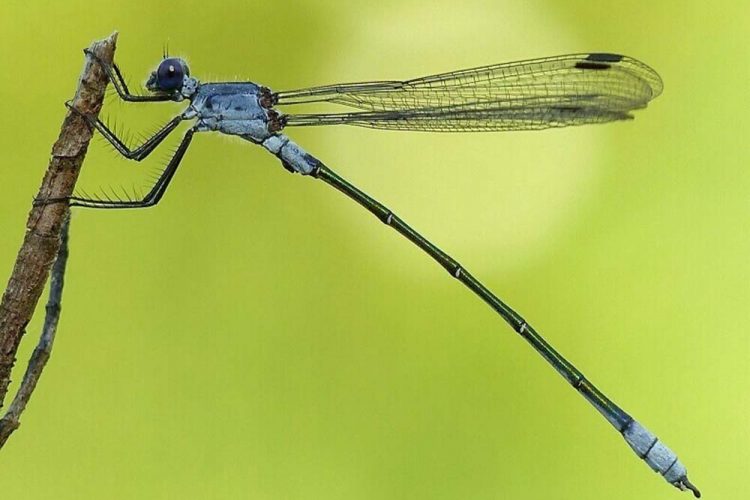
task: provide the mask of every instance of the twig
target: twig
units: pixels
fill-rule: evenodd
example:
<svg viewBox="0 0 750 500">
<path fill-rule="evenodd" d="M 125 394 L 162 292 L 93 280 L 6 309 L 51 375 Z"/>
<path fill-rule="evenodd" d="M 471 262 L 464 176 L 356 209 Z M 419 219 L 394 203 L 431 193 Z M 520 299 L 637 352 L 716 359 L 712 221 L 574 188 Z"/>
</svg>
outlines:
<svg viewBox="0 0 750 500">
<path fill-rule="evenodd" d="M 30 358 L 26 372 L 19 388 L 5 415 L 0 420 L 0 449 L 4 445 L 8 438 L 20 425 L 20 418 L 35 388 L 43 370 L 50 356 L 54 341 L 61 310 L 61 304 L 65 271 L 69 252 L 68 247 L 68 241 L 70 218 L 69 210 L 62 227 L 61 243 L 50 277 L 50 290 L 46 310 L 45 321 L 39 341 Z"/>
<path fill-rule="evenodd" d="M 60 237 L 64 219 L 68 211 L 67 203 L 36 204 L 31 210 L 26 227 L 26 234 L 7 287 L 0 302 L 0 408 L 5 399 L 10 381 L 11 371 L 16 359 L 17 350 L 41 295 L 52 264 L 61 244 Z M 82 115 L 97 116 L 101 108 L 108 79 L 101 66 L 88 56 L 72 105 L 79 112 L 68 112 L 57 141 L 52 148 L 52 157 L 36 199 L 65 199 L 71 195 L 93 132 Z M 118 33 L 113 33 L 110 37 L 92 44 L 89 49 L 104 62 L 112 62 Z"/>
</svg>

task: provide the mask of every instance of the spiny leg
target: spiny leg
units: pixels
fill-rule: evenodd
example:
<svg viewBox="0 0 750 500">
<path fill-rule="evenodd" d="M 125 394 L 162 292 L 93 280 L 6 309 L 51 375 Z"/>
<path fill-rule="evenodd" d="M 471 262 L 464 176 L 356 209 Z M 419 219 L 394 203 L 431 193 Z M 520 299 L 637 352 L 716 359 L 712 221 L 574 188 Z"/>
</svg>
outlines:
<svg viewBox="0 0 750 500">
<path fill-rule="evenodd" d="M 80 115 L 94 128 L 99 131 L 102 135 L 120 154 L 129 159 L 140 161 L 149 155 L 186 117 L 184 113 L 172 119 L 152 136 L 146 140 L 143 144 L 132 150 L 104 123 L 99 119 L 81 113 L 72 106 L 69 102 L 65 102 L 66 106 L 72 111 Z"/>
<path fill-rule="evenodd" d="M 104 62 L 88 49 L 84 49 L 85 54 L 98 62 L 107 75 L 110 81 L 113 85 L 117 93 L 122 100 L 129 102 L 161 102 L 174 100 L 169 94 L 136 95 L 130 93 L 126 82 L 118 66 L 113 63 L 111 65 Z"/>
<path fill-rule="evenodd" d="M 180 163 L 184 156 L 192 140 L 195 130 L 190 128 L 185 134 L 175 153 L 151 189 L 142 199 L 138 200 L 97 199 L 72 196 L 68 199 L 55 199 L 35 200 L 34 205 L 41 205 L 59 202 L 69 202 L 70 206 L 78 206 L 90 208 L 115 209 L 126 208 L 143 208 L 156 205 L 162 198 Z"/>
</svg>

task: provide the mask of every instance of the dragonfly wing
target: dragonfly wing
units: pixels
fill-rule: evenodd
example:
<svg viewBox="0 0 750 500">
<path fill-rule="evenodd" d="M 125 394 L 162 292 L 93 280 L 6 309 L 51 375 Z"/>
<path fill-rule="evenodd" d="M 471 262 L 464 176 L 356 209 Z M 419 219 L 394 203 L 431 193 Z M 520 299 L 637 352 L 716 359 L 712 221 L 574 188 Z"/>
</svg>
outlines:
<svg viewBox="0 0 750 500">
<path fill-rule="evenodd" d="M 630 57 L 612 54 L 594 53 L 568 55 L 500 64 L 445 73 L 403 81 L 386 81 L 343 84 L 280 92 L 276 94 L 280 105 L 320 102 L 330 102 L 370 111 L 398 111 L 469 106 L 476 109 L 523 108 L 531 102 L 547 101 L 552 103 L 582 96 L 594 98 L 611 110 L 624 112 L 643 107 L 662 92 L 662 82 L 657 73 L 647 65 Z"/>
<path fill-rule="evenodd" d="M 601 123 L 632 118 L 624 105 L 612 105 L 611 98 L 607 99 L 607 104 L 603 105 L 600 99 L 594 96 L 580 97 L 563 99 L 524 99 L 524 106 L 510 106 L 503 102 L 485 106 L 465 105 L 394 111 L 366 111 L 343 113 L 287 115 L 285 119 L 288 126 L 308 126 L 345 124 L 380 129 L 443 132 L 467 132 L 490 131 L 533 130 L 596 123 Z"/>
</svg>

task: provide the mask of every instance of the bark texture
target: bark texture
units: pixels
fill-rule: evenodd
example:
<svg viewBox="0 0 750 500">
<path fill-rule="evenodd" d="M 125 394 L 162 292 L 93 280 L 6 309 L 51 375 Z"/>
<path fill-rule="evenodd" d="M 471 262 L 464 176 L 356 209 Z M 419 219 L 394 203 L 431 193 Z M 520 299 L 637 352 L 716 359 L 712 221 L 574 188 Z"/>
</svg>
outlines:
<svg viewBox="0 0 750 500">
<path fill-rule="evenodd" d="M 27 220 L 25 237 L 0 305 L 0 408 L 4 402 L 11 379 L 11 371 L 15 363 L 17 350 L 44 288 L 51 268 L 61 244 L 61 230 L 69 209 L 66 201 L 33 206 Z M 64 199 L 71 196 L 93 132 L 83 117 L 75 112 L 69 111 L 66 116 L 58 139 L 52 149 L 52 156 L 36 199 Z M 97 62 L 87 57 L 75 96 L 70 104 L 80 113 L 97 116 L 101 108 L 108 80 L 105 73 Z M 110 37 L 94 43 L 88 48 L 105 63 L 112 62 L 116 45 L 117 33 L 113 33 Z"/>
<path fill-rule="evenodd" d="M 49 297 L 46 307 L 45 321 L 39 341 L 28 363 L 27 369 L 19 388 L 5 415 L 0 420 L 0 448 L 2 448 L 10 436 L 20 425 L 20 418 L 27 405 L 45 366 L 51 354 L 61 310 L 61 305 L 66 265 L 68 257 L 68 233 L 70 221 L 69 215 L 62 227 L 61 245 L 51 272 Z"/>
</svg>

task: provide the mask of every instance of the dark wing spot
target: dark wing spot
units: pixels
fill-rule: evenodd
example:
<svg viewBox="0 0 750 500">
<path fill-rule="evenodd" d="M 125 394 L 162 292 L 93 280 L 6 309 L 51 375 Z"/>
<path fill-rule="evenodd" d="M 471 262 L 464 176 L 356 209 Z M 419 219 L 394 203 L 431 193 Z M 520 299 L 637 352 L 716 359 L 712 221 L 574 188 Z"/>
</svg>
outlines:
<svg viewBox="0 0 750 500">
<path fill-rule="evenodd" d="M 619 62 L 623 59 L 624 56 L 618 54 L 604 53 L 591 53 L 586 58 L 587 61 L 606 62 L 610 62 L 614 63 Z"/>
<path fill-rule="evenodd" d="M 583 108 L 579 106 L 559 106 L 555 107 L 550 108 L 552 109 L 561 112 L 576 113 L 580 112 L 584 109 Z"/>
<path fill-rule="evenodd" d="M 610 69 L 612 67 L 606 63 L 594 62 L 580 61 L 575 64 L 575 68 L 579 69 L 602 70 Z"/>
</svg>

